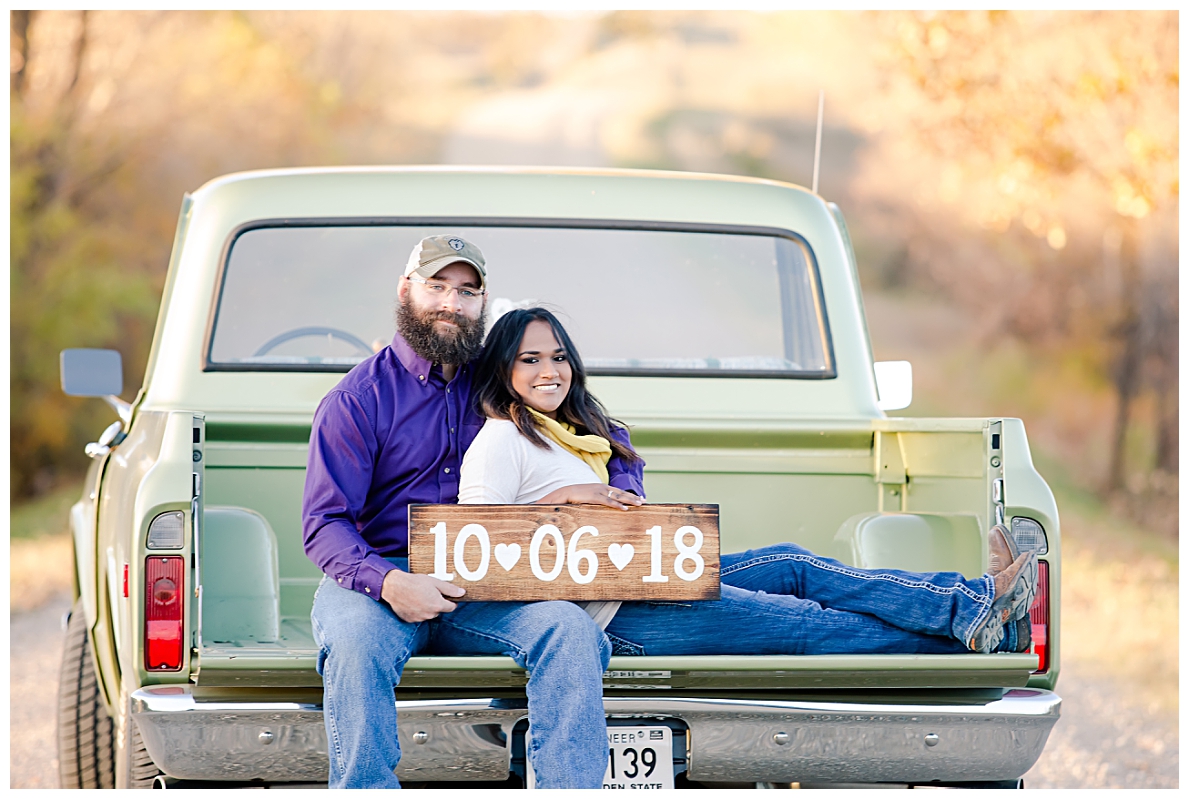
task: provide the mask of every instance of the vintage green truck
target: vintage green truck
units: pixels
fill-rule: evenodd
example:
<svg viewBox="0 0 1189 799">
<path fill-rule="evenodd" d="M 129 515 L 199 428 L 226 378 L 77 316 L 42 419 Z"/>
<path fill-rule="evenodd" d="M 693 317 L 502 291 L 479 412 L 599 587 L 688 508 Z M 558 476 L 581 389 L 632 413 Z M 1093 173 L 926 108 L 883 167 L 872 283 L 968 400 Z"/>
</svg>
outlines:
<svg viewBox="0 0 1189 799">
<path fill-rule="evenodd" d="M 453 231 L 480 245 L 490 263 L 489 315 L 543 301 L 559 311 L 587 361 L 593 391 L 627 424 L 644 459 L 649 500 L 720 505 L 722 552 L 789 540 L 858 565 L 984 573 L 989 526 L 1004 521 L 1021 549 L 1037 550 L 1041 567 L 1030 654 L 614 657 L 605 679 L 605 703 L 610 725 L 664 725 L 672 731 L 674 785 L 1017 785 L 1041 752 L 1058 717 L 1060 527 L 1053 495 L 1032 464 L 1023 424 L 1014 418 L 889 418 L 911 394 L 904 365 L 874 364 L 853 250 L 839 208 L 806 189 L 763 179 L 636 170 L 424 168 L 292 169 L 226 175 L 185 196 L 143 385 L 130 403 L 123 399 L 118 352 L 64 350 L 61 376 L 67 393 L 106 398 L 120 417 L 87 451 L 93 459 L 82 499 L 71 510 L 76 585 L 60 682 L 59 756 L 64 787 L 326 783 L 327 749 L 309 610 L 321 574 L 302 552 L 301 501 L 313 411 L 343 373 L 392 339 L 397 277 L 412 245 L 426 235 Z M 520 785 L 524 779 L 525 675 L 509 658 L 413 657 L 395 694 L 403 756 L 396 772 L 406 784 Z"/>
</svg>

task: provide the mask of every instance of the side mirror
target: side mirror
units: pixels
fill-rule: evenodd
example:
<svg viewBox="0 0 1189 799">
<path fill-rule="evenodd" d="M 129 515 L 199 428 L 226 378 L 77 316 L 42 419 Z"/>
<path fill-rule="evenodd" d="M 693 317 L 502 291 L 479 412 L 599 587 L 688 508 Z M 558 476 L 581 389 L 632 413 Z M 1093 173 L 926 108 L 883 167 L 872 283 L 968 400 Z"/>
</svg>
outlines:
<svg viewBox="0 0 1189 799">
<path fill-rule="evenodd" d="M 874 367 L 878 396 L 878 407 L 882 410 L 898 410 L 908 407 L 912 401 L 912 370 L 911 363 L 907 361 L 890 361 L 886 362 L 875 362 Z"/>
<path fill-rule="evenodd" d="M 122 360 L 119 351 L 102 349 L 65 349 L 60 353 L 60 378 L 62 390 L 69 396 L 100 397 L 116 410 L 124 425 L 130 424 L 133 406 L 118 397 L 123 388 Z"/>
<path fill-rule="evenodd" d="M 119 395 L 123 389 L 122 360 L 119 351 L 102 349 L 67 349 L 60 352 L 60 377 L 62 389 L 67 395 L 89 397 L 105 397 L 111 395 Z"/>
</svg>

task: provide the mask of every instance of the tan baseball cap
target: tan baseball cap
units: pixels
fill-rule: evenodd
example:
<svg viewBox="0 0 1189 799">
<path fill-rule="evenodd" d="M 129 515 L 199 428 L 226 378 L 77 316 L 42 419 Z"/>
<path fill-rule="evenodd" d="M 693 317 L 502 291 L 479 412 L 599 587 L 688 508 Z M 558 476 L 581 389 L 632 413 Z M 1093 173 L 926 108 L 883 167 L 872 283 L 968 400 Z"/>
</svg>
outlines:
<svg viewBox="0 0 1189 799">
<path fill-rule="evenodd" d="M 485 288 L 486 273 L 484 256 L 477 246 L 456 235 L 437 235 L 424 238 L 413 248 L 403 275 L 407 277 L 415 273 L 426 279 L 430 278 L 443 268 L 453 263 L 460 262 L 468 264 L 476 270 L 480 278 L 481 288 Z"/>
</svg>

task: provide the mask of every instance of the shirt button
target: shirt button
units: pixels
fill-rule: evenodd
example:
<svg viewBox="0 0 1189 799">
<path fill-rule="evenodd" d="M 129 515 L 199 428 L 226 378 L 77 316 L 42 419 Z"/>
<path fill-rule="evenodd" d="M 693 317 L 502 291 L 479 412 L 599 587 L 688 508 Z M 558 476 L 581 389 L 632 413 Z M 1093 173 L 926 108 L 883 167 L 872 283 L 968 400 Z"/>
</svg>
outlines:
<svg viewBox="0 0 1189 799">
<path fill-rule="evenodd" d="M 451 470 L 450 469 L 449 467 L 446 467 L 444 470 L 445 473 L 449 474 Z"/>
<path fill-rule="evenodd" d="M 453 427 L 450 428 L 450 433 L 454 433 L 455 432 L 455 428 Z"/>
<path fill-rule="evenodd" d="M 424 375 L 420 375 L 419 378 L 422 382 L 423 381 L 426 379 Z"/>
<path fill-rule="evenodd" d="M 451 389 L 449 388 L 447 388 L 446 391 L 447 394 L 449 394 L 451 393 Z"/>
<path fill-rule="evenodd" d="M 365 592 L 369 594 L 370 594 L 370 587 L 365 587 Z"/>
<path fill-rule="evenodd" d="M 338 578 L 338 583 L 340 583 L 340 585 L 343 581 L 343 578 L 339 577 L 341 578 Z"/>
</svg>

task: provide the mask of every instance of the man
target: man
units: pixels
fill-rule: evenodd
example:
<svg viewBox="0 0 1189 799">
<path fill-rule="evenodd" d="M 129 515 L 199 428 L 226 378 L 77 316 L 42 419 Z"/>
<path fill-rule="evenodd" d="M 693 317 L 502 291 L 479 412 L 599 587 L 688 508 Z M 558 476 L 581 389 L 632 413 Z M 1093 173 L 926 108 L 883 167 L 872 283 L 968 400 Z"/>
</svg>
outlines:
<svg viewBox="0 0 1189 799">
<path fill-rule="evenodd" d="M 610 643 L 588 614 L 571 602 L 456 603 L 466 592 L 454 584 L 407 572 L 408 504 L 457 502 L 459 468 L 464 454 L 484 421 L 470 405 L 472 365 L 483 341 L 487 265 L 478 247 L 457 235 L 426 237 L 413 248 L 398 288 L 397 333 L 391 344 L 354 368 L 322 401 L 314 417 L 303 505 L 304 551 L 325 574 L 311 611 L 314 636 L 320 648 L 318 667 L 324 683 L 324 710 L 330 762 L 329 787 L 400 787 L 394 772 L 400 757 L 393 690 L 409 657 L 420 653 L 509 655 L 531 673 L 527 687 L 533 746 L 529 754 L 539 787 L 600 787 L 606 767 L 606 737 L 602 711 L 601 676 L 610 659 Z M 608 482 L 617 489 L 643 495 L 642 466 L 611 459 Z"/>
</svg>

